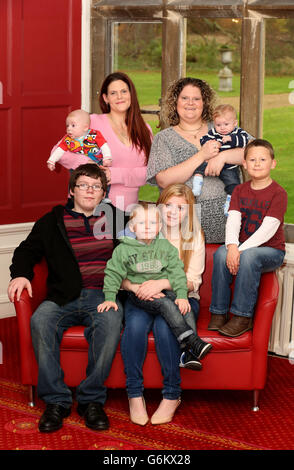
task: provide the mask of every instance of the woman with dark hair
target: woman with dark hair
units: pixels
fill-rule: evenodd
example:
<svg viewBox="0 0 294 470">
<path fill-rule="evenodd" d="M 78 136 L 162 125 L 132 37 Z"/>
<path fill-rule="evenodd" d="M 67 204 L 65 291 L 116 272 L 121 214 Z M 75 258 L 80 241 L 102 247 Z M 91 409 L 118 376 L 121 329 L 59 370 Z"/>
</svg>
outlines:
<svg viewBox="0 0 294 470">
<path fill-rule="evenodd" d="M 146 171 L 152 140 L 152 132 L 150 127 L 146 124 L 141 115 L 135 87 L 130 78 L 122 72 L 115 72 L 107 76 L 102 84 L 99 96 L 99 102 L 103 114 L 91 114 L 91 128 L 100 131 L 110 147 L 112 156 L 112 167 L 102 167 L 106 174 L 108 182 L 111 186 L 109 196 L 113 205 L 125 211 L 131 205 L 137 202 L 139 188 L 146 183 Z M 60 161 L 63 166 L 73 168 L 72 155 L 67 151 Z M 75 168 L 80 163 L 75 153 Z"/>
<path fill-rule="evenodd" d="M 198 211 L 202 228 L 205 234 L 206 243 L 223 243 L 225 236 L 225 219 L 223 207 L 226 199 L 223 182 L 217 177 L 225 164 L 240 165 L 243 159 L 244 149 L 237 148 L 224 151 L 219 153 L 219 143 L 213 140 L 207 142 L 201 147 L 200 138 L 212 128 L 212 114 L 215 98 L 214 92 L 206 82 L 199 79 L 187 77 L 172 83 L 163 102 L 161 113 L 161 121 L 168 123 L 170 127 L 159 132 L 155 137 L 153 141 L 148 164 L 147 181 L 151 184 L 157 184 L 160 188 L 164 188 L 173 183 L 185 183 L 191 187 L 195 169 L 204 162 L 208 161 L 201 195 L 196 199 L 200 206 Z"/>
</svg>

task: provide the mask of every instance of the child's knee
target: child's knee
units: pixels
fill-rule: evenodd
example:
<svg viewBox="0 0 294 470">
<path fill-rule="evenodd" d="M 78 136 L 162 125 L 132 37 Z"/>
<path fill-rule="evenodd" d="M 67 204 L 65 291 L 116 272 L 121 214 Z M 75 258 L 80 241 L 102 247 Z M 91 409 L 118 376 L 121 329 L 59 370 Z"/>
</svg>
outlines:
<svg viewBox="0 0 294 470">
<path fill-rule="evenodd" d="M 251 269 L 258 268 L 260 265 L 260 261 L 259 257 L 258 257 L 255 249 L 248 249 L 241 252 L 240 259 L 240 267 Z"/>
</svg>

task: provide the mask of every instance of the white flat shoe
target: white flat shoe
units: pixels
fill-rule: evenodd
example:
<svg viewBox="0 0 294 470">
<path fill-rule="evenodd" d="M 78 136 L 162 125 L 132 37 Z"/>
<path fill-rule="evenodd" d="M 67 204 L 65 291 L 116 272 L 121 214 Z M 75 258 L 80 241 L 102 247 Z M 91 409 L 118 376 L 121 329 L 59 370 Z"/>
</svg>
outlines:
<svg viewBox="0 0 294 470">
<path fill-rule="evenodd" d="M 145 401 L 143 397 L 135 397 L 129 399 L 130 419 L 134 424 L 138 424 L 139 425 L 144 426 L 148 423 L 149 419 L 146 409 L 146 406 Z M 137 406 L 139 401 L 142 401 L 143 406 L 143 410 L 138 411 L 134 410 L 134 405 L 137 401 Z"/>
<path fill-rule="evenodd" d="M 172 400 L 172 401 L 176 401 L 175 406 L 173 411 L 167 411 L 165 410 L 166 406 L 165 407 L 167 401 L 171 401 L 171 400 L 164 399 L 162 400 L 154 414 L 152 416 L 150 422 L 154 425 L 163 424 L 171 422 L 177 409 L 181 402 L 181 401 L 180 397 L 178 400 Z"/>
</svg>

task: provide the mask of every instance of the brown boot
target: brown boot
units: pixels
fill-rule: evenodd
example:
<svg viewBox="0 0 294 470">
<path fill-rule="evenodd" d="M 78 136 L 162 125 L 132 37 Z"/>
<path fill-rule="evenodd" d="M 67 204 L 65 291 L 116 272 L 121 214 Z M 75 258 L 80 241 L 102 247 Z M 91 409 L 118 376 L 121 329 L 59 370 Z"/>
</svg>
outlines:
<svg viewBox="0 0 294 470">
<path fill-rule="evenodd" d="M 208 330 L 215 331 L 219 330 L 221 328 L 226 324 L 227 320 L 227 314 L 211 314 L 211 319 L 208 326 Z"/>
<path fill-rule="evenodd" d="M 241 316 L 233 315 L 231 319 L 220 329 L 219 328 L 219 332 L 223 335 L 232 337 L 236 337 L 241 335 L 252 328 L 252 318 Z"/>
</svg>

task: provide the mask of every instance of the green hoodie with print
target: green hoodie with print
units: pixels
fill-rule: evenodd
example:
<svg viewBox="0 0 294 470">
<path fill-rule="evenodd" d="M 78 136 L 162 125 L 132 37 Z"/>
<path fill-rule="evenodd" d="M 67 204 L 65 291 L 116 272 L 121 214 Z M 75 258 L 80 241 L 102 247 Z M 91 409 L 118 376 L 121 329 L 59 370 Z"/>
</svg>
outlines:
<svg viewBox="0 0 294 470">
<path fill-rule="evenodd" d="M 179 258 L 178 250 L 166 239 L 159 235 L 149 245 L 136 239 L 127 236 L 120 238 L 120 243 L 113 252 L 112 257 L 108 262 L 105 269 L 104 286 L 103 291 L 105 295 L 105 300 L 115 302 L 117 294 L 121 286 L 122 280 L 127 279 L 133 283 L 140 284 L 148 280 L 168 279 L 174 292 L 175 292 L 178 298 L 187 299 L 187 281 L 183 263 Z"/>
</svg>

